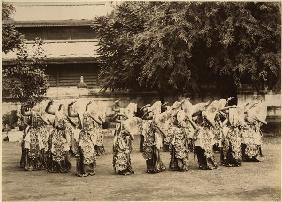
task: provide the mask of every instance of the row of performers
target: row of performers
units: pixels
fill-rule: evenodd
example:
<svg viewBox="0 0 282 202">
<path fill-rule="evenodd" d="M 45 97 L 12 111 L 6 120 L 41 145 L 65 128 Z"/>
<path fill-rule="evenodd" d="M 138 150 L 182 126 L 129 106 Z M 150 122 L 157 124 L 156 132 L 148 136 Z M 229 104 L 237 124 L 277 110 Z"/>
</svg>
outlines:
<svg viewBox="0 0 282 202">
<path fill-rule="evenodd" d="M 189 167 L 188 162 L 188 152 L 194 152 L 197 158 L 200 169 L 214 169 L 218 167 L 214 157 L 214 145 L 220 149 L 220 163 L 225 166 L 240 166 L 242 160 L 249 161 L 258 161 L 261 156 L 262 134 L 260 130 L 261 125 L 265 123 L 266 112 L 262 102 L 256 100 L 240 106 L 227 106 L 231 98 L 216 100 L 212 102 L 193 104 L 187 99 L 177 101 L 171 106 L 167 106 L 159 101 L 141 108 L 142 117 L 136 117 L 137 105 L 131 102 L 126 108 L 120 108 L 117 101 L 112 108 L 111 119 L 117 123 L 113 142 L 113 168 L 117 174 L 126 175 L 133 174 L 130 155 L 132 151 L 132 141 L 135 135 L 141 135 L 141 150 L 147 165 L 147 173 L 157 173 L 165 170 L 166 168 L 161 160 L 160 152 L 162 147 L 168 148 L 171 155 L 169 168 L 172 170 L 187 171 Z M 31 125 L 26 129 L 23 145 L 22 165 L 28 170 L 47 168 L 51 172 L 67 172 L 71 169 L 69 150 L 77 155 L 77 176 L 95 175 L 97 148 L 102 147 L 99 143 L 100 131 L 104 119 L 97 115 L 97 110 L 92 110 L 95 103 L 90 101 L 86 104 L 83 112 L 74 109 L 75 100 L 68 105 L 68 113 L 64 115 L 61 104 L 56 112 L 51 112 L 50 107 L 52 100 L 47 105 L 45 112 L 55 115 L 55 120 L 53 126 L 48 126 L 34 109 L 28 112 L 22 109 L 22 114 L 31 117 Z M 71 124 L 70 117 L 78 118 L 79 138 L 74 138 L 74 129 Z"/>
<path fill-rule="evenodd" d="M 54 105 L 53 99 L 47 103 L 46 106 L 42 103 L 36 105 L 32 108 L 22 107 L 21 110 L 22 117 L 27 117 L 23 119 L 26 125 L 21 146 L 22 150 L 20 165 L 25 171 L 42 170 L 46 169 L 49 172 L 64 173 L 69 172 L 71 168 L 71 156 L 75 156 L 79 158 L 77 164 L 79 172 L 78 175 L 85 173 L 83 170 L 88 168 L 81 166 L 83 161 L 85 165 L 91 164 L 92 171 L 90 173 L 94 176 L 95 159 L 96 155 L 101 155 L 105 152 L 103 144 L 103 135 L 101 132 L 103 121 L 100 116 L 92 117 L 88 109 L 91 102 L 87 103 L 85 113 L 77 113 L 67 112 L 64 104 L 60 103 L 58 106 Z M 79 117 L 79 123 L 72 121 L 71 116 Z M 44 115 L 54 116 L 50 119 L 46 118 Z M 69 105 L 69 109 L 74 102 Z"/>
</svg>

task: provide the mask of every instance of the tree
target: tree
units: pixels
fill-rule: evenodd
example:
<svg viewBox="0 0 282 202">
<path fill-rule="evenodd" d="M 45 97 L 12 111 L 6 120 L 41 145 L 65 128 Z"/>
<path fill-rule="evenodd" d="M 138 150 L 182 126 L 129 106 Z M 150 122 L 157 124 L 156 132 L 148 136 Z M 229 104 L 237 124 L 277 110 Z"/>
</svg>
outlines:
<svg viewBox="0 0 282 202">
<path fill-rule="evenodd" d="M 12 4 L 4 3 L 2 3 L 2 51 L 5 53 L 9 53 L 7 52 L 11 51 L 16 48 L 19 48 L 19 46 L 23 38 L 20 33 L 16 30 L 14 25 L 8 22 L 11 21 L 11 17 L 10 19 L 11 14 L 15 12 L 15 9 Z"/>
<path fill-rule="evenodd" d="M 3 96 L 10 97 L 21 102 L 22 103 L 26 102 L 32 106 L 37 102 L 41 101 L 48 87 L 48 78 L 45 72 L 45 57 L 44 51 L 42 47 L 43 42 L 38 38 L 35 39 L 34 44 L 32 48 L 33 54 L 29 56 L 27 47 L 26 42 L 22 36 L 15 30 L 14 26 L 10 24 L 5 24 L 12 29 L 3 30 L 3 43 L 6 47 L 5 50 L 3 45 L 3 52 L 6 53 L 13 50 L 17 52 L 16 64 L 3 66 L 2 71 L 3 80 L 2 84 L 3 90 Z M 3 3 L 3 14 L 6 19 L 10 19 L 9 16 L 14 9 L 13 6 Z M 14 35 L 9 37 L 4 36 L 8 36 L 11 30 Z"/>
<path fill-rule="evenodd" d="M 281 51 L 280 30 L 281 28 L 280 3 L 265 3 L 261 2 L 257 3 L 251 2 L 246 2 L 244 3 L 222 3 L 218 9 L 218 14 L 211 19 L 214 20 L 216 16 L 222 16 L 219 22 L 212 27 L 218 33 L 218 39 L 212 40 L 217 42 L 221 48 L 217 49 L 211 47 L 211 53 L 208 62 L 209 67 L 219 75 L 224 75 L 231 76 L 237 86 L 242 83 L 249 83 L 258 89 L 264 87 L 274 88 L 280 78 L 280 59 Z"/>
<path fill-rule="evenodd" d="M 179 93 L 199 91 L 200 84 L 213 82 L 220 86 L 228 86 L 239 87 L 243 82 L 258 88 L 266 86 L 272 89 L 280 78 L 280 7 L 280 3 L 246 2 L 139 2 L 125 2 L 116 8 L 115 12 L 110 16 L 97 19 L 94 28 L 98 33 L 100 40 L 99 58 L 101 63 L 101 75 L 103 87 L 112 89 L 127 88 L 140 88 L 155 89 L 161 92 L 169 92 L 173 90 Z M 221 85 L 226 83 L 230 85 Z"/>
<path fill-rule="evenodd" d="M 131 2 L 125 2 L 120 6 L 118 6 L 118 10 L 110 16 L 102 17 L 97 18 L 93 26 L 93 28 L 98 35 L 100 48 L 98 50 L 100 55 L 98 59 L 101 69 L 99 79 L 105 89 L 127 89 L 130 85 L 132 89 L 138 89 L 140 86 L 136 82 L 140 69 L 139 53 L 134 52 L 134 36 L 143 30 L 143 26 L 145 19 L 145 12 L 143 11 L 145 2 L 139 2 L 138 4 Z"/>
<path fill-rule="evenodd" d="M 45 57 L 44 52 L 42 48 L 42 42 L 40 39 L 36 39 L 33 47 L 34 51 L 33 55 L 29 58 L 26 45 L 24 41 L 21 43 L 17 54 L 16 65 L 11 66 L 3 67 L 3 94 L 9 95 L 13 98 L 22 102 L 26 102 L 32 105 L 42 100 L 44 94 L 45 94 L 48 87 L 48 78 L 44 70 L 45 66 L 44 61 Z"/>
</svg>

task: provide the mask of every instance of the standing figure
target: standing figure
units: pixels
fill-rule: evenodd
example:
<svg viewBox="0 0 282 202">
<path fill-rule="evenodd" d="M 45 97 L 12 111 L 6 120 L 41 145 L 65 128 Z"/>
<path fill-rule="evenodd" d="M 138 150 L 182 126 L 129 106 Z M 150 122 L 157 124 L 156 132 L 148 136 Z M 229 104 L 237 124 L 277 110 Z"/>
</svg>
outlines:
<svg viewBox="0 0 282 202">
<path fill-rule="evenodd" d="M 153 116 L 151 112 L 148 112 L 144 117 L 145 120 L 143 120 L 142 129 L 142 135 L 144 136 L 143 149 L 142 155 L 146 161 L 147 169 L 147 173 L 158 173 L 163 171 L 166 169 L 160 157 L 160 146 L 162 143 L 162 137 L 160 137 L 160 135 L 164 136 L 164 134 L 157 126 L 154 120 L 152 120 Z"/>
<path fill-rule="evenodd" d="M 163 142 L 163 151 L 168 152 L 170 151 L 170 147 L 173 136 L 173 133 L 172 135 L 169 129 L 173 126 L 173 122 L 171 117 L 169 118 L 166 120 L 165 119 L 164 127 L 164 131 L 167 131 L 166 135 Z M 171 113 L 168 115 L 170 116 L 173 114 Z"/>
<path fill-rule="evenodd" d="M 195 145 L 194 151 L 197 157 L 199 168 L 203 170 L 210 170 L 215 169 L 218 167 L 215 161 L 213 149 L 213 145 L 215 144 L 215 138 L 213 133 L 211 129 L 212 125 L 212 123 L 208 121 L 208 119 L 201 113 L 200 113 L 196 121 L 197 125 L 197 130 L 194 137 L 195 141 L 194 143 Z"/>
<path fill-rule="evenodd" d="M 67 118 L 68 119 L 67 126 L 68 129 L 69 127 L 70 139 L 70 151 L 72 156 L 77 157 L 78 157 L 78 143 L 79 135 L 81 128 L 80 121 L 74 121 L 72 116 L 71 118 L 69 114 Z"/>
<path fill-rule="evenodd" d="M 265 122 L 262 122 L 258 120 L 253 123 L 248 125 L 248 129 L 244 132 L 247 132 L 248 134 L 246 139 L 243 140 L 245 140 L 244 144 L 245 142 L 244 148 L 242 148 L 243 153 L 242 153 L 244 162 L 245 161 L 248 161 L 259 162 L 263 156 L 262 151 L 262 143 L 263 143 L 262 139 L 263 135 L 260 128 Z"/>
<path fill-rule="evenodd" d="M 222 148 L 221 155 L 222 165 L 229 167 L 232 167 L 241 166 L 242 156 L 241 152 L 242 134 L 242 123 L 241 119 L 242 113 L 241 109 L 238 107 L 233 107 L 233 106 L 228 109 L 228 119 L 225 120 L 223 124 L 223 129 Z M 228 129 L 225 128 L 227 127 Z"/>
<path fill-rule="evenodd" d="M 46 122 L 40 126 L 40 137 L 41 135 L 40 141 L 40 145 L 42 156 L 42 167 L 45 169 L 47 169 L 48 165 L 48 152 L 49 147 L 48 143 L 50 135 L 52 132 L 53 128 L 51 125 L 51 128 L 48 122 Z"/>
<path fill-rule="evenodd" d="M 247 123 L 243 129 L 242 127 L 242 159 L 243 161 L 252 162 L 259 162 L 261 157 L 262 157 L 262 152 L 261 148 L 262 142 L 262 135 L 260 129 L 261 122 L 254 122 L 252 123 Z"/>
<path fill-rule="evenodd" d="M 44 125 L 45 123 L 42 118 L 36 110 L 32 109 L 29 112 L 25 111 L 23 107 L 22 108 L 21 112 L 23 116 L 29 116 L 30 118 L 30 125 L 26 128 L 22 145 L 23 147 L 23 157 L 21 161 L 21 165 L 25 170 L 30 171 L 39 170 L 44 169 L 44 165 L 45 166 L 43 161 L 44 149 L 42 142 L 42 137 L 41 133 L 43 132 Z"/>
<path fill-rule="evenodd" d="M 26 159 L 27 151 L 25 148 L 24 143 L 24 141 L 28 131 L 31 124 L 31 120 L 30 116 L 23 116 L 22 113 L 24 112 L 21 112 L 21 116 L 20 114 L 18 121 L 19 123 L 17 124 L 21 125 L 21 126 L 23 130 L 23 138 L 21 142 L 21 150 L 22 150 L 20 162 L 20 168 L 25 168 Z M 22 107 L 23 109 L 23 106 Z"/>
<path fill-rule="evenodd" d="M 211 129 L 214 134 L 215 138 L 215 145 L 213 146 L 213 150 L 216 152 L 220 152 L 222 148 L 222 135 L 223 137 L 222 128 L 222 121 L 223 117 L 220 113 L 220 111 L 215 117 L 215 119 L 213 127 Z"/>
<path fill-rule="evenodd" d="M 146 105 L 140 108 L 140 113 L 141 111 L 140 115 L 140 118 L 143 118 L 148 111 L 148 110 L 151 105 L 149 104 Z M 140 152 L 143 152 L 143 149 L 144 137 L 141 131 L 140 136 L 140 145 L 139 143 L 140 149 L 139 148 Z"/>
<path fill-rule="evenodd" d="M 254 95 L 254 98 L 252 102 L 247 104 L 248 105 L 248 109 L 246 111 L 246 115 L 245 119 L 247 124 L 246 130 L 244 130 L 243 136 L 242 153 L 244 162 L 245 161 L 253 161 L 257 162 L 262 160 L 261 158 L 263 157 L 262 152 L 262 139 L 263 135 L 260 129 L 263 124 L 267 124 L 266 121 L 267 111 L 267 107 L 262 99 L 258 101 L 257 95 Z"/>
<path fill-rule="evenodd" d="M 166 111 L 156 115 L 154 119 L 159 129 L 165 134 L 165 138 L 163 138 L 163 141 L 161 145 L 159 146 L 164 150 L 162 151 L 166 151 L 166 149 L 169 151 L 169 146 L 172 138 L 172 135 L 169 130 L 171 126 L 170 124 L 171 120 L 170 116 L 171 118 L 172 111 Z M 167 147 L 168 147 L 168 148 L 164 148 Z"/>
<path fill-rule="evenodd" d="M 161 130 L 165 133 L 165 135 L 163 139 L 163 149 L 165 152 L 170 151 L 171 147 L 171 144 L 173 140 L 174 135 L 171 131 L 170 129 L 174 126 L 175 118 L 180 110 L 181 110 L 184 100 L 180 101 L 175 101 L 172 106 L 168 107 L 165 112 L 161 113 L 161 115 L 163 115 L 166 117 L 163 124 L 160 122 L 158 122 L 158 127 L 160 128 L 161 126 Z M 167 104 L 166 102 L 165 106 Z"/>
<path fill-rule="evenodd" d="M 102 128 L 103 130 L 103 124 L 101 124 L 105 122 L 105 113 L 104 113 L 102 108 L 100 108 L 98 104 L 96 105 L 94 105 L 92 111 L 95 111 L 95 119 L 98 120 L 93 122 L 96 136 L 96 143 L 95 145 L 96 155 L 99 156 L 103 155 L 105 153 L 104 142 L 103 143 L 104 138 L 104 134 Z"/>
<path fill-rule="evenodd" d="M 49 147 L 48 168 L 48 172 L 57 172 L 64 173 L 69 172 L 71 168 L 70 155 L 69 153 L 70 149 L 70 136 L 68 127 L 66 123 L 66 116 L 63 111 L 63 106 L 61 103 L 58 108 L 55 112 L 50 110 L 50 106 L 53 104 L 53 100 L 50 100 L 45 110 L 47 114 L 51 114 L 55 116 L 54 127 L 54 129 L 50 135 L 49 140 Z"/>
<path fill-rule="evenodd" d="M 121 120 L 116 122 L 118 122 L 117 127 L 115 131 L 113 147 L 113 166 L 115 173 L 122 175 L 129 175 L 134 174 L 131 163 L 131 159 L 130 155 L 132 151 L 132 140 L 134 139 L 132 134 L 126 129 L 126 121 L 127 117 L 123 116 L 120 116 Z"/>
<path fill-rule="evenodd" d="M 74 113 L 70 109 L 74 102 L 70 103 L 68 108 L 68 112 L 70 117 L 75 117 L 79 118 L 81 124 L 80 125 L 81 130 L 79 134 L 78 143 L 78 148 L 77 171 L 77 175 L 80 177 L 85 177 L 89 175 L 95 175 L 96 161 L 96 152 L 95 147 L 97 140 L 97 134 L 95 129 L 94 122 L 96 122 L 102 126 L 102 122 L 98 119 L 91 113 L 89 105 L 93 102 L 91 101 L 86 104 L 85 110 L 86 111 L 82 113 L 84 114 Z"/>
<path fill-rule="evenodd" d="M 174 115 L 172 119 L 173 126 L 169 129 L 172 136 L 172 140 L 170 146 L 171 161 L 170 162 L 170 169 L 176 171 L 188 171 L 188 137 L 185 131 L 185 130 L 180 124 L 179 120 L 177 119 L 177 115 Z"/>
</svg>

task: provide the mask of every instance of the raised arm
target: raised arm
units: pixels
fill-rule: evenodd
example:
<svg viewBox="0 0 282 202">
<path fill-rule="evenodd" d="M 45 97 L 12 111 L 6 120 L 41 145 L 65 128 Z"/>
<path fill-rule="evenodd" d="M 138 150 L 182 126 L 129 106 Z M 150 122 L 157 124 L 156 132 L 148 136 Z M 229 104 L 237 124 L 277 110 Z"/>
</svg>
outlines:
<svg viewBox="0 0 282 202">
<path fill-rule="evenodd" d="M 115 113 L 111 118 L 113 121 L 118 122 L 117 117 L 118 119 L 119 114 Z"/>
<path fill-rule="evenodd" d="M 227 103 L 228 103 L 233 99 L 235 99 L 235 97 L 230 97 L 227 99 Z"/>
<path fill-rule="evenodd" d="M 248 111 L 252 108 L 259 103 L 258 101 L 254 103 L 253 103 L 250 105 L 251 104 L 245 105 L 249 107 L 245 110 Z"/>
<path fill-rule="evenodd" d="M 76 127 L 76 124 L 71 120 L 69 116 L 66 116 L 68 121 L 69 121 L 70 124 L 74 127 Z"/>
<path fill-rule="evenodd" d="M 87 111 L 88 110 L 88 106 L 94 101 L 92 100 L 90 100 L 86 105 L 85 111 L 86 110 Z"/>
<path fill-rule="evenodd" d="M 219 111 L 225 111 L 231 108 L 236 108 L 236 105 L 231 105 L 233 106 L 229 106 L 225 107 Z"/>
<path fill-rule="evenodd" d="M 197 127 L 196 123 L 192 120 L 188 119 L 188 120 L 191 124 L 194 129 L 197 129 Z"/>
<path fill-rule="evenodd" d="M 53 104 L 53 100 L 50 100 L 46 107 L 45 112 L 49 114 L 55 115 L 55 112 L 50 110 L 50 106 Z"/>
<path fill-rule="evenodd" d="M 74 113 L 71 109 L 71 108 L 76 101 L 71 102 L 68 106 L 68 116 L 71 117 L 79 117 L 78 113 Z"/>
</svg>

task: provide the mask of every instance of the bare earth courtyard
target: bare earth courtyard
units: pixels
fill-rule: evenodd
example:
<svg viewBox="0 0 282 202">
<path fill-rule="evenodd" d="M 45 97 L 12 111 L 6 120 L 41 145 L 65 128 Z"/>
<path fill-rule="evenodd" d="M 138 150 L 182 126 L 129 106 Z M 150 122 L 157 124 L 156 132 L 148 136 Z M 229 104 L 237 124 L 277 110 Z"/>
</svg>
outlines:
<svg viewBox="0 0 282 202">
<path fill-rule="evenodd" d="M 138 150 L 139 138 L 135 137 L 134 144 L 135 148 L 132 154 L 132 163 L 135 173 L 133 176 L 123 176 L 115 175 L 112 168 L 112 156 L 111 152 L 112 144 L 112 138 L 107 137 L 105 141 L 106 154 L 97 158 L 97 165 L 96 176 L 91 177 L 81 178 L 75 176 L 75 168 L 76 162 L 74 157 L 72 161 L 72 169 L 71 173 L 65 174 L 59 174 L 47 173 L 47 171 L 40 171 L 26 172 L 19 168 L 19 161 L 21 153 L 19 143 L 13 143 L 3 142 L 2 147 L 2 182 L 3 200 L 15 201 L 16 200 L 30 200 L 34 201 L 39 200 L 47 201 L 56 200 L 94 200 L 98 201 L 105 200 L 128 200 L 126 201 L 138 200 L 220 200 L 224 201 L 229 200 L 281 200 L 280 163 L 280 137 L 268 137 L 264 138 L 263 152 L 265 160 L 259 163 L 243 163 L 242 167 L 230 168 L 220 166 L 217 170 L 208 171 L 198 170 L 196 161 L 193 154 L 189 154 L 191 170 L 185 173 L 181 172 L 166 171 L 159 174 L 151 175 L 145 173 L 145 162 L 141 154 Z M 168 167 L 169 161 L 169 152 L 162 152 L 162 157 L 164 162 Z M 219 160 L 219 154 L 216 154 L 217 160 Z"/>
</svg>

